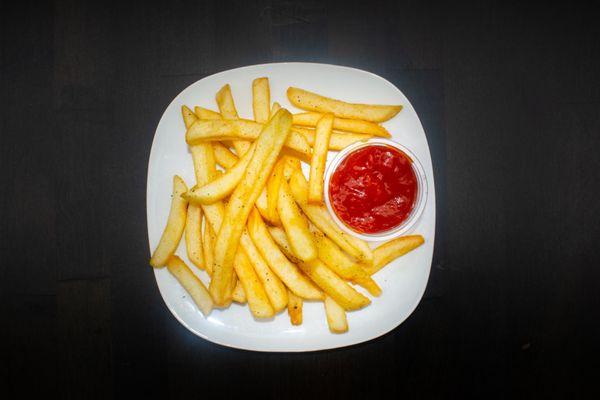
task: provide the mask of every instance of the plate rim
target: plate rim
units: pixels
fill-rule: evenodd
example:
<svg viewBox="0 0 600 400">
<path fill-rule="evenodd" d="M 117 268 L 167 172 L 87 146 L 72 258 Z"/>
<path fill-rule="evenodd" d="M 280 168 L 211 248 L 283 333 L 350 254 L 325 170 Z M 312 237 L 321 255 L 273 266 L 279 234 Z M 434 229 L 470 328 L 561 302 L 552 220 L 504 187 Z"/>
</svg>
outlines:
<svg viewBox="0 0 600 400">
<path fill-rule="evenodd" d="M 302 349 L 298 348 L 284 349 L 261 348 L 241 345 L 222 340 L 218 337 L 213 337 L 194 329 L 184 320 L 175 311 L 168 303 L 158 280 L 158 274 L 161 269 L 152 268 L 154 273 L 154 281 L 161 295 L 163 303 L 177 321 L 193 334 L 207 341 L 223 347 L 255 352 L 280 353 L 297 353 L 318 352 L 349 347 L 370 342 L 387 334 L 396 329 L 412 316 L 415 310 L 420 303 L 427 288 L 429 281 L 435 247 L 435 233 L 437 221 L 437 214 L 434 171 L 430 148 L 425 129 L 417 112 L 407 96 L 395 85 L 388 80 L 372 72 L 352 67 L 326 63 L 304 62 L 274 62 L 242 66 L 220 71 L 197 80 L 191 83 L 179 92 L 166 106 L 155 128 L 149 155 L 146 179 L 146 216 L 149 250 L 151 255 L 153 249 L 150 242 L 149 217 L 149 205 L 150 201 L 148 184 L 151 174 L 153 161 L 156 157 L 155 145 L 159 128 L 168 110 L 181 96 L 193 86 L 204 80 L 208 80 L 233 71 L 281 65 L 306 65 L 330 67 L 344 69 L 368 75 L 389 85 L 401 93 L 414 112 L 418 122 L 423 131 L 431 167 L 431 182 L 428 182 L 433 204 L 432 213 L 432 232 L 431 236 L 432 250 L 428 265 L 425 283 L 420 289 L 418 294 L 410 307 L 410 311 L 396 323 L 391 326 L 367 335 L 364 339 L 348 343 L 341 342 L 337 345 L 322 347 L 314 345 Z"/>
</svg>

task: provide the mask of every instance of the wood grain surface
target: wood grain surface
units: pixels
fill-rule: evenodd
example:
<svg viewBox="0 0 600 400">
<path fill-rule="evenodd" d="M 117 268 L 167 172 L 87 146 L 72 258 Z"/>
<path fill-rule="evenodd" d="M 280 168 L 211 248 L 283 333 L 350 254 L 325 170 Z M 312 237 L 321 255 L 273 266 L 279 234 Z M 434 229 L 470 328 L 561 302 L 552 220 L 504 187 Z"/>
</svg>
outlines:
<svg viewBox="0 0 600 400">
<path fill-rule="evenodd" d="M 0 2 L 0 315 L 0 393 L 11 399 L 34 393 L 68 399 L 117 398 L 233 398 L 254 392 L 266 399 L 427 398 L 598 398 L 600 366 L 600 207 L 600 34 L 597 16 L 587 4 L 512 5 L 505 1 L 439 4 L 426 1 L 211 1 L 146 3 L 121 1 L 24 1 Z M 407 95 L 421 118 L 430 145 L 436 181 L 437 219 L 436 245 L 430 280 L 422 303 L 403 325 L 379 339 L 345 349 L 303 354 L 264 354 L 228 349 L 195 337 L 173 318 L 162 301 L 149 265 L 145 201 L 147 163 L 155 127 L 171 99 L 193 82 L 217 72 L 245 65 L 285 61 L 323 62 L 365 69 L 389 79 Z"/>
</svg>

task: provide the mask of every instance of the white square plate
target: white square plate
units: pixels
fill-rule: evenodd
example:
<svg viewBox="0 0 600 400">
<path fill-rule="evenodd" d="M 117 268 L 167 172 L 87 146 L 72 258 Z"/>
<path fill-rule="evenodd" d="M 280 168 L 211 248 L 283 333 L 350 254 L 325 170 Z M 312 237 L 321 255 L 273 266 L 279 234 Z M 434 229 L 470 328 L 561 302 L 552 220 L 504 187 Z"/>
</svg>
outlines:
<svg viewBox="0 0 600 400">
<path fill-rule="evenodd" d="M 149 161 L 147 185 L 147 210 L 149 242 L 151 250 L 156 247 L 167 219 L 170 206 L 173 175 L 178 174 L 191 186 L 195 181 L 192 160 L 184 139 L 185 129 L 180 110 L 182 105 L 194 106 L 198 105 L 217 110 L 214 95 L 225 84 L 230 83 L 238 111 L 242 118 L 252 119 L 251 85 L 254 78 L 269 77 L 272 99 L 293 112 L 300 112 L 287 101 L 286 91 L 289 86 L 296 86 L 328 96 L 351 102 L 382 104 L 401 104 L 405 107 L 397 116 L 383 124 L 392 133 L 392 139 L 403 144 L 413 151 L 423 164 L 429 187 L 426 209 L 413 231 L 426 237 L 424 245 L 394 261 L 374 276 L 383 291 L 380 297 L 372 299 L 372 304 L 361 310 L 348 313 L 349 332 L 342 334 L 333 334 L 328 330 L 323 303 L 305 302 L 303 323 L 300 327 L 291 325 L 286 311 L 267 321 L 254 320 L 247 306 L 235 304 L 224 310 L 215 309 L 208 318 L 204 317 L 184 290 L 166 269 L 155 269 L 154 273 L 162 296 L 170 311 L 185 327 L 200 337 L 225 346 L 257 351 L 311 351 L 335 348 L 360 343 L 378 337 L 395 328 L 407 318 L 417 306 L 425 290 L 430 270 L 434 243 L 435 221 L 435 192 L 430 153 L 423 128 L 415 111 L 406 97 L 392 84 L 379 76 L 356 69 L 331 65 L 307 63 L 276 63 L 238 68 L 213 75 L 196 82 L 181 92 L 166 109 L 156 129 Z M 184 240 L 176 253 L 193 268 L 186 255 Z M 203 282 L 208 283 L 207 275 L 202 271 L 196 271 Z"/>
</svg>

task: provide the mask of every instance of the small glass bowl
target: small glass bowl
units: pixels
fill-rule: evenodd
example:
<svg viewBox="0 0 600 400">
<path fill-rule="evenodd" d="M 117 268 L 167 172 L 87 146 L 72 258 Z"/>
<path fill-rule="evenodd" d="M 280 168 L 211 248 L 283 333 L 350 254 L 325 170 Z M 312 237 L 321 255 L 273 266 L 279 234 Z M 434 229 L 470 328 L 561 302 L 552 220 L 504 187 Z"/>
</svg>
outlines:
<svg viewBox="0 0 600 400">
<path fill-rule="evenodd" d="M 406 147 L 396 142 L 386 139 L 377 138 L 362 142 L 357 142 L 345 148 L 337 154 L 329 164 L 326 171 L 324 185 L 324 197 L 327 208 L 335 221 L 342 230 L 358 238 L 368 241 L 381 241 L 393 239 L 403 235 L 411 231 L 420 218 L 425 208 L 428 189 L 427 180 L 423 166 L 415 155 Z M 394 148 L 405 154 L 412 162 L 412 167 L 417 179 L 417 195 L 413 209 L 407 218 L 399 225 L 390 229 L 380 232 L 371 234 L 356 231 L 342 221 L 337 215 L 331 201 L 329 191 L 330 179 L 340 163 L 356 150 L 369 146 L 389 146 Z"/>
</svg>

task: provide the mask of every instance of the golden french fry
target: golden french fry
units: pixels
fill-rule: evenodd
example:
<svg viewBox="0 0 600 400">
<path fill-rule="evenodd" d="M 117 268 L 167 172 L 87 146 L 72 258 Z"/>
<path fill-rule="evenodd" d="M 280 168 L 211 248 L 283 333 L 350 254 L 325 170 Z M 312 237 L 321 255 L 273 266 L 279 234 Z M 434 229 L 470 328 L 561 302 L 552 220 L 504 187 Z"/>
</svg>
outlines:
<svg viewBox="0 0 600 400">
<path fill-rule="evenodd" d="M 274 102 L 272 106 L 270 115 L 273 116 L 281 107 L 279 103 L 275 102 Z"/>
<path fill-rule="evenodd" d="M 369 299 L 357 291 L 332 271 L 319 259 L 316 259 L 311 261 L 298 264 L 304 273 L 321 289 L 328 295 L 332 297 L 339 304 L 346 310 L 356 310 L 364 307 L 370 303 Z"/>
<path fill-rule="evenodd" d="M 266 194 L 267 192 L 267 211 L 269 215 L 268 221 L 274 221 L 276 225 L 281 225 L 280 217 L 278 213 L 277 204 L 279 196 L 279 190 L 283 176 L 283 169 L 284 165 L 281 158 L 277 163 L 267 183 Z"/>
<path fill-rule="evenodd" d="M 188 204 L 186 220 L 185 235 L 186 249 L 189 260 L 197 267 L 201 269 L 205 269 L 202 242 L 202 212 L 201 207 L 193 204 Z"/>
<path fill-rule="evenodd" d="M 207 184 L 202 186 L 196 186 L 187 192 L 184 196 L 189 202 L 196 204 L 211 204 L 223 199 L 231 194 L 242 178 L 253 154 L 254 150 L 254 144 L 249 149 L 237 163 L 226 172 L 214 180 Z"/>
<path fill-rule="evenodd" d="M 313 234 L 318 251 L 319 259 L 323 261 L 328 267 L 342 278 L 348 280 L 361 286 L 368 290 L 371 295 L 378 296 L 381 294 L 381 289 L 377 284 L 363 268 L 344 253 L 338 246 L 315 227 L 311 225 L 311 231 Z"/>
<path fill-rule="evenodd" d="M 281 223 L 277 215 L 277 220 L 270 220 L 271 216 L 269 212 L 268 205 L 267 189 L 265 186 L 261 192 L 255 203 L 255 206 L 258 210 L 263 218 L 273 225 L 280 225 Z"/>
<path fill-rule="evenodd" d="M 279 190 L 279 199 L 277 203 L 277 210 L 287 236 L 290 239 L 291 249 L 295 257 L 305 262 L 313 260 L 317 257 L 317 248 L 314 242 L 313 237 L 308 227 L 308 222 L 298 207 L 291 192 L 287 182 L 282 179 Z"/>
<path fill-rule="evenodd" d="M 187 187 L 182 179 L 178 176 L 174 176 L 173 181 L 173 187 L 171 207 L 166 226 L 163 232 L 158 245 L 154 251 L 150 260 L 150 265 L 156 268 L 160 267 L 164 267 L 169 259 L 174 253 L 178 246 L 185 228 L 187 212 L 187 201 L 180 196 L 187 191 Z"/>
<path fill-rule="evenodd" d="M 250 215 L 248 222 L 248 231 L 252 240 L 270 267 L 292 292 L 301 297 L 307 299 L 322 299 L 322 294 L 300 271 L 297 266 L 290 262 L 280 250 L 271 237 L 267 229 L 258 212 L 255 209 Z"/>
<path fill-rule="evenodd" d="M 297 264 L 302 261 L 296 257 L 291 248 L 291 245 L 285 232 L 281 227 L 271 226 L 267 228 L 273 240 L 278 246 L 282 252 L 292 263 Z"/>
<path fill-rule="evenodd" d="M 332 113 L 337 117 L 362 120 L 374 122 L 382 122 L 391 119 L 402 109 L 402 105 L 378 105 L 358 104 L 350 103 L 322 96 L 315 93 L 293 87 L 287 89 L 287 96 L 292 104 L 302 109 L 309 111 L 314 111 L 322 113 Z"/>
<path fill-rule="evenodd" d="M 236 302 L 241 304 L 245 304 L 247 302 L 247 298 L 244 287 L 243 286 L 240 280 L 237 280 L 235 287 L 232 294 L 232 300 Z"/>
<path fill-rule="evenodd" d="M 329 145 L 329 150 L 338 151 L 343 149 L 348 146 L 357 142 L 365 141 L 373 137 L 372 135 L 353 133 L 341 133 L 333 131 L 330 136 Z M 309 144 L 309 145 L 314 147 L 316 134 L 315 130 L 295 126 L 291 128 L 293 132 L 297 132 L 303 135 Z"/>
<path fill-rule="evenodd" d="M 214 253 L 214 268 L 211 283 L 209 288 L 214 301 L 218 305 L 225 305 L 231 297 L 232 288 L 230 286 L 234 259 L 243 230 L 252 207 L 264 186 L 276 162 L 282 147 L 291 127 L 291 115 L 288 111 L 281 109 L 266 125 L 256 141 L 256 147 L 242 179 L 230 197 L 227 207 L 218 235 Z"/>
<path fill-rule="evenodd" d="M 255 121 L 261 123 L 265 123 L 269 120 L 270 114 L 270 93 L 269 82 L 268 78 L 258 78 L 253 81 L 252 86 L 253 99 L 252 102 L 254 117 Z"/>
<path fill-rule="evenodd" d="M 295 170 L 301 170 L 301 164 L 299 159 L 292 156 L 287 155 L 282 157 L 284 161 L 284 169 L 283 174 L 286 181 L 290 181 L 289 180 L 292 174 Z"/>
<path fill-rule="evenodd" d="M 251 265 L 244 251 L 238 251 L 235 260 L 234 265 L 236 273 L 243 287 L 249 307 L 255 318 L 269 318 L 274 315 L 274 311 L 266 292 L 254 269 Z"/>
<path fill-rule="evenodd" d="M 199 143 L 189 147 L 192 154 L 196 179 L 198 185 L 203 185 L 213 180 L 216 173 L 216 169 L 214 163 L 214 155 L 211 143 Z M 182 105 L 182 113 L 186 128 L 189 129 L 197 120 L 197 116 L 187 107 Z"/>
<path fill-rule="evenodd" d="M 313 224 L 323 232 L 342 249 L 366 265 L 372 264 L 373 260 L 373 254 L 367 243 L 351 236 L 342 231 L 333 220 L 326 209 L 322 206 L 311 204 L 307 202 L 308 190 L 308 184 L 301 172 L 297 171 L 293 173 L 289 183 L 292 193 L 296 201 L 305 214 Z"/>
<path fill-rule="evenodd" d="M 288 312 L 292 325 L 302 325 L 303 315 L 302 311 L 303 307 L 303 300 L 292 292 L 288 291 L 289 302 L 288 303 Z"/>
<path fill-rule="evenodd" d="M 239 118 L 234 102 L 233 98 L 229 84 L 225 84 L 219 91 L 216 95 L 216 99 L 220 112 L 221 116 L 225 119 L 235 120 Z M 233 143 L 234 148 L 235 148 L 238 155 L 241 156 L 247 151 L 250 145 L 248 141 L 239 140 L 235 140 Z"/>
<path fill-rule="evenodd" d="M 212 142 L 213 149 L 216 162 L 226 169 L 232 168 L 239 160 L 237 156 L 233 153 L 225 146 L 219 142 Z"/>
<path fill-rule="evenodd" d="M 198 120 L 190 127 L 186 133 L 186 141 L 191 145 L 208 141 L 237 140 L 239 139 L 252 140 L 256 139 L 265 125 L 256 122 L 242 119 L 237 120 Z M 310 147 L 303 135 L 297 132 L 291 132 L 284 143 L 286 147 L 306 157 L 310 157 L 311 153 Z"/>
<path fill-rule="evenodd" d="M 198 119 L 204 119 L 209 120 L 222 119 L 222 118 L 221 114 L 215 111 L 207 109 L 202 107 L 196 106 L 194 110 L 194 113 Z"/>
<path fill-rule="evenodd" d="M 254 244 L 247 231 L 244 231 L 240 240 L 242 247 L 254 269 L 258 277 L 261 281 L 263 285 L 270 302 L 274 309 L 275 313 L 277 313 L 285 308 L 288 302 L 287 289 L 283 283 L 276 274 L 275 275 Z"/>
<path fill-rule="evenodd" d="M 315 204 L 323 204 L 323 186 L 326 160 L 329 146 L 329 142 L 331 134 L 333 121 L 333 114 L 325 114 L 317 123 L 316 130 L 315 141 L 311 163 L 310 171 L 308 197 L 308 202 Z"/>
<path fill-rule="evenodd" d="M 209 315 L 213 307 L 213 301 L 208 291 L 204 285 L 181 259 L 176 256 L 171 256 L 167 262 L 167 267 L 169 271 L 179 282 L 190 295 L 200 310 L 205 316 Z"/>
<path fill-rule="evenodd" d="M 330 297 L 326 295 L 324 302 L 325 309 L 328 326 L 332 333 L 343 333 L 348 331 L 348 325 L 345 310 Z"/>
<path fill-rule="evenodd" d="M 365 134 L 387 138 L 391 137 L 391 134 L 382 126 L 372 122 L 352 119 L 339 118 L 337 117 L 333 119 L 332 129 L 341 131 L 361 134 Z M 324 114 L 318 113 L 301 113 L 293 115 L 293 124 L 301 126 L 316 127 L 319 121 Z"/>
<path fill-rule="evenodd" d="M 208 274 L 212 275 L 214 260 L 214 241 L 216 240 L 216 236 L 208 220 L 205 218 L 203 237 L 202 243 L 203 247 L 203 251 L 205 263 L 205 269 Z"/>
<path fill-rule="evenodd" d="M 396 238 L 381 245 L 374 250 L 374 260 L 372 266 L 364 266 L 365 271 L 370 275 L 374 274 L 390 262 L 395 259 L 409 252 L 424 243 L 424 238 L 420 235 L 412 235 Z"/>
</svg>

